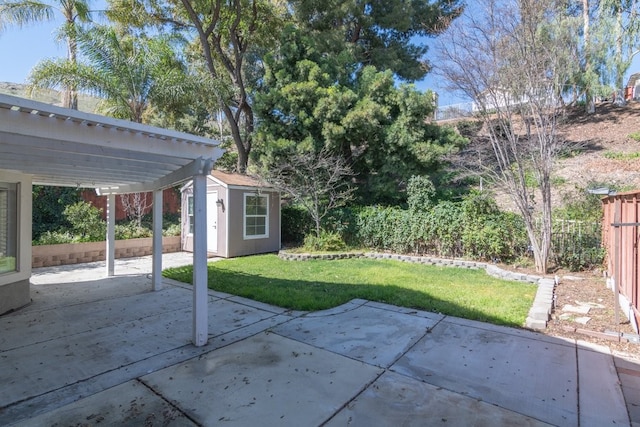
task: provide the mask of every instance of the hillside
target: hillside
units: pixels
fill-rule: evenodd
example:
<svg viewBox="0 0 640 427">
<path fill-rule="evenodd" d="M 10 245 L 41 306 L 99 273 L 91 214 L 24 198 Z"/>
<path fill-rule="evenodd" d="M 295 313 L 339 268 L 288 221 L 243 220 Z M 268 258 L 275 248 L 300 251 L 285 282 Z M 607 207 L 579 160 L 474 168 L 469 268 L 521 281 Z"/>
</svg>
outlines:
<svg viewBox="0 0 640 427">
<path fill-rule="evenodd" d="M 595 114 L 586 115 L 583 107 L 570 110 L 559 126 L 559 138 L 566 143 L 567 149 L 555 162 L 552 180 L 552 202 L 554 206 L 559 206 L 584 194 L 587 188 L 608 187 L 620 192 L 625 191 L 640 190 L 640 102 L 631 102 L 624 106 L 617 106 L 608 102 L 597 104 Z M 494 188 L 494 194 L 497 202 L 503 209 L 516 211 L 509 196 Z M 453 158 L 454 164 L 474 162 L 475 149 L 472 148 Z M 471 137 L 471 144 L 487 144 L 485 130 L 481 129 Z M 450 120 L 445 124 L 456 125 L 456 121 Z M 470 119 L 461 119 L 468 123 Z"/>
<path fill-rule="evenodd" d="M 561 134 L 567 141 L 576 145 L 573 156 L 561 159 L 557 163 L 556 175 L 566 181 L 563 186 L 565 191 L 573 187 L 584 188 L 587 184 L 615 187 L 621 191 L 640 190 L 640 103 L 632 102 L 620 107 L 609 103 L 597 104 L 595 115 L 587 115 L 580 109 L 569 114 L 567 122 L 563 124 Z"/>
<path fill-rule="evenodd" d="M 26 98 L 45 103 L 61 106 L 61 97 L 60 92 L 53 90 L 38 90 L 31 98 L 27 93 L 27 86 L 28 85 L 8 82 L 0 82 L 0 94 L 4 94 Z M 79 110 L 82 111 L 92 113 L 96 111 L 96 108 L 100 100 L 97 98 L 91 96 L 80 94 L 78 98 Z"/>
</svg>

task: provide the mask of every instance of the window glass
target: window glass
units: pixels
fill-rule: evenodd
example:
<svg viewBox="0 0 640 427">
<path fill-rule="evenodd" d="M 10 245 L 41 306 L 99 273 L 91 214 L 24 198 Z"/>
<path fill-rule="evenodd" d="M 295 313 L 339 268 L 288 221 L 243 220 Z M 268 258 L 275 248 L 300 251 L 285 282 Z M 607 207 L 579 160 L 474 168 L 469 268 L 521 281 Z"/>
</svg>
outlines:
<svg viewBox="0 0 640 427">
<path fill-rule="evenodd" d="M 193 235 L 194 231 L 194 199 L 193 195 L 189 195 L 187 198 L 188 222 L 188 233 Z"/>
<path fill-rule="evenodd" d="M 18 184 L 14 183 L 10 183 L 0 182 L 0 274 L 17 271 L 17 234 L 18 230 L 17 215 L 17 196 Z"/>
<path fill-rule="evenodd" d="M 268 196 L 249 193 L 245 193 L 244 202 L 244 237 L 249 239 L 254 238 L 259 238 L 268 237 Z"/>
</svg>

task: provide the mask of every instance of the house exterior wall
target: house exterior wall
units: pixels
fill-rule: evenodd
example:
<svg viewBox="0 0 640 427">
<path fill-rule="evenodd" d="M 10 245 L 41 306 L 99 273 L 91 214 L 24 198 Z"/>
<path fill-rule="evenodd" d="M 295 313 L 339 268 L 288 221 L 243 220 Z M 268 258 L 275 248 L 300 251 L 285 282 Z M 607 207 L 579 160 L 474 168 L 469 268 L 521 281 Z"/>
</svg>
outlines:
<svg viewBox="0 0 640 427">
<path fill-rule="evenodd" d="M 639 283 L 640 253 L 638 249 L 638 238 L 640 229 L 637 224 L 640 220 L 640 192 L 632 192 L 610 196 L 603 199 L 604 214 L 603 219 L 603 244 L 605 245 L 607 254 L 606 261 L 608 275 L 615 278 L 621 295 L 621 308 L 630 319 L 637 333 L 640 320 L 640 290 Z M 611 224 L 623 224 L 617 227 Z"/>
<path fill-rule="evenodd" d="M 15 233 L 17 246 L 15 250 L 15 270 L 0 274 L 0 314 L 22 307 L 30 302 L 29 280 L 31 276 L 32 205 L 32 184 L 30 176 L 0 169 L 0 181 L 17 185 L 15 202 L 17 207 L 16 222 L 9 221 L 10 229 L 6 229 L 10 233 Z"/>
</svg>

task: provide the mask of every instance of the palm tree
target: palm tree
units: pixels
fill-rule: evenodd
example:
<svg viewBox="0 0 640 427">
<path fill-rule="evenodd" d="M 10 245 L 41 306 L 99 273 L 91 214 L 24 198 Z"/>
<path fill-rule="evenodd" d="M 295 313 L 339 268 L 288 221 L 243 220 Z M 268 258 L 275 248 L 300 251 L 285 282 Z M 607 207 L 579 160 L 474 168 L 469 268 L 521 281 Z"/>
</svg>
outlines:
<svg viewBox="0 0 640 427">
<path fill-rule="evenodd" d="M 64 23 L 60 29 L 59 37 L 66 40 L 67 46 L 67 60 L 73 63 L 77 62 L 77 34 L 79 22 L 89 22 L 91 17 L 88 0 L 52 0 L 48 3 L 36 0 L 0 0 L 0 32 L 12 25 L 20 27 L 44 21 L 55 20 L 56 12 L 60 13 L 64 19 Z M 77 109 L 77 92 L 74 86 L 65 86 L 63 94 L 63 107 Z"/>
<path fill-rule="evenodd" d="M 29 79 L 32 87 L 51 88 L 72 85 L 82 91 L 96 95 L 102 98 L 99 108 L 100 112 L 106 115 L 142 123 L 148 120 L 144 115 L 150 113 L 152 105 L 154 111 L 175 111 L 189 104 L 194 92 L 186 67 L 176 53 L 171 39 L 164 37 L 149 38 L 141 36 L 119 35 L 113 27 L 96 26 L 88 30 L 77 33 L 78 47 L 84 61 L 54 60 L 46 60 L 39 63 L 32 71 Z"/>
</svg>

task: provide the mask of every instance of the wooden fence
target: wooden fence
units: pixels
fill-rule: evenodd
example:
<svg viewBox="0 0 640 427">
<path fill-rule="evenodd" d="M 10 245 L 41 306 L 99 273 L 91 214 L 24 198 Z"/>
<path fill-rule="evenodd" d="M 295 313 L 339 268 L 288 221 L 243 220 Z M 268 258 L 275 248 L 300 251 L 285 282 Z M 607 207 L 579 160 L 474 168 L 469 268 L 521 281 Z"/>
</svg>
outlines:
<svg viewBox="0 0 640 427">
<path fill-rule="evenodd" d="M 603 222 L 603 243 L 607 250 L 606 262 L 608 275 L 612 278 L 612 285 L 614 292 L 619 293 L 620 307 L 631 322 L 637 333 L 640 320 L 640 292 L 638 284 L 638 279 L 640 263 L 640 254 L 638 250 L 638 235 L 640 223 L 640 191 L 610 195 L 603 198 L 604 215 Z"/>
</svg>

